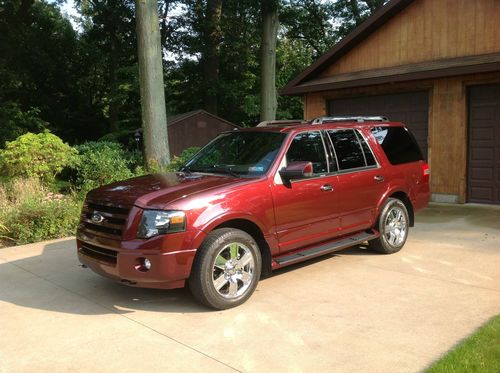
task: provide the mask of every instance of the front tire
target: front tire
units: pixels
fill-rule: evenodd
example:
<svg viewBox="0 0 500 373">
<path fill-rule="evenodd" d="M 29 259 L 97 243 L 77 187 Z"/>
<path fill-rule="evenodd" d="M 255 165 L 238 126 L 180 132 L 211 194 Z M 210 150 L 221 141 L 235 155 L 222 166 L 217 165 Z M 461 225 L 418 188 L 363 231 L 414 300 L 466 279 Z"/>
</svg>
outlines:
<svg viewBox="0 0 500 373">
<path fill-rule="evenodd" d="M 407 208 L 401 200 L 393 198 L 389 198 L 384 205 L 377 223 L 377 227 L 380 233 L 380 237 L 374 240 L 370 241 L 370 248 L 380 253 L 387 254 L 391 254 L 400 251 L 407 239 L 409 228 L 409 218 Z"/>
<path fill-rule="evenodd" d="M 260 277 L 262 261 L 259 249 L 255 241 L 250 235 L 243 231 L 231 228 L 223 228 L 212 231 L 206 238 L 198 250 L 188 282 L 193 296 L 200 302 L 209 307 L 221 310 L 237 306 L 245 302 L 254 292 Z"/>
</svg>

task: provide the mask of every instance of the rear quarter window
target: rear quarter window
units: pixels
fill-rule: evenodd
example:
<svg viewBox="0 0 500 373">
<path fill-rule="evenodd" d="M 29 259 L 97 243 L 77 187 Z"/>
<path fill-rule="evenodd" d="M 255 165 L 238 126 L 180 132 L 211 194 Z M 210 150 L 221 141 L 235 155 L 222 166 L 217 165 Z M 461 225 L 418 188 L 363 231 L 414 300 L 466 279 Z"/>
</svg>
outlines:
<svg viewBox="0 0 500 373">
<path fill-rule="evenodd" d="M 385 127 L 381 126 L 372 128 L 371 131 L 377 141 L 381 146 L 391 164 L 395 165 L 413 162 L 425 159 L 424 158 L 420 149 L 416 141 L 407 128 L 403 127 Z"/>
</svg>

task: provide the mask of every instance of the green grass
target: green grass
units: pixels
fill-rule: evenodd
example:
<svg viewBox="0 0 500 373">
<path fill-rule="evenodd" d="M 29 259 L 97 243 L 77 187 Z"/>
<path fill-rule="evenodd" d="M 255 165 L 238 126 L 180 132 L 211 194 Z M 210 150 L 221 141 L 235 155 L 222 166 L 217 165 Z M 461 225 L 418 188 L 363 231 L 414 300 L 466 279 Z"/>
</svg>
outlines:
<svg viewBox="0 0 500 373">
<path fill-rule="evenodd" d="M 498 315 L 476 331 L 474 334 L 464 340 L 442 358 L 429 368 L 426 373 L 476 372 L 485 373 L 496 373 L 500 372 L 500 315 Z"/>
</svg>

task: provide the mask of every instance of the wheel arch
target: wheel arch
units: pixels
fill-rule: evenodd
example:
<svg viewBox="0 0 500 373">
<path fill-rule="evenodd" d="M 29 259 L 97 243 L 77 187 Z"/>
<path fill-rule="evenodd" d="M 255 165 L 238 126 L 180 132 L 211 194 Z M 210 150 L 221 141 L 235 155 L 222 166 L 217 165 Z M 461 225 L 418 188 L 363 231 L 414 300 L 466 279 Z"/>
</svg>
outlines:
<svg viewBox="0 0 500 373">
<path fill-rule="evenodd" d="M 409 226 L 412 227 L 414 226 L 414 210 L 411 201 L 406 193 L 402 191 L 397 191 L 388 196 L 389 198 L 393 198 L 398 199 L 404 204 L 408 212 L 409 220 Z"/>
<path fill-rule="evenodd" d="M 256 242 L 258 247 L 261 254 L 262 261 L 262 265 L 261 276 L 265 277 L 270 275 L 272 270 L 271 263 L 272 263 L 271 252 L 269 245 L 266 240 L 262 231 L 258 225 L 252 221 L 247 219 L 241 218 L 237 218 L 225 221 L 216 226 L 212 230 L 223 228 L 231 228 L 238 229 L 245 232 L 251 236 Z"/>
</svg>

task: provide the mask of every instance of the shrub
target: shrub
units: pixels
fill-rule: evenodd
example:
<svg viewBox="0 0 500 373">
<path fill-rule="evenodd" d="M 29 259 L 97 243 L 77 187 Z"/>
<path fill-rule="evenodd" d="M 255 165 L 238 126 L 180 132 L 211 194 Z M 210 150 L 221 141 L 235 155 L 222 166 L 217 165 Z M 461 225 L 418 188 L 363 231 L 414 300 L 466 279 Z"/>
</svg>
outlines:
<svg viewBox="0 0 500 373">
<path fill-rule="evenodd" d="M 5 149 L 0 152 L 0 163 L 3 172 L 10 176 L 16 176 L 28 178 L 36 177 L 46 183 L 53 182 L 57 174 L 65 167 L 73 164 L 76 158 L 76 152 L 73 148 L 66 144 L 58 137 L 48 132 L 45 132 L 37 134 L 29 133 L 19 136 L 16 140 L 6 143 Z"/>
<path fill-rule="evenodd" d="M 63 237 L 75 234 L 81 212 L 81 202 L 71 195 L 65 196 L 51 193 L 42 185 L 38 179 L 17 179 L 0 185 L 0 240 L 8 244 L 23 244 Z"/>
<path fill-rule="evenodd" d="M 77 163 L 75 167 L 76 171 L 76 185 L 78 189 L 86 191 L 113 182 L 129 178 L 134 175 L 129 168 L 131 161 L 127 154 L 120 144 L 113 142 L 100 141 L 98 142 L 89 142 L 76 146 L 79 154 Z"/>
<path fill-rule="evenodd" d="M 178 171 L 180 167 L 181 167 L 197 153 L 200 149 L 199 147 L 191 147 L 184 150 L 183 150 L 181 154 L 179 156 L 175 156 L 171 159 L 171 163 L 166 167 L 166 171 Z"/>
</svg>

